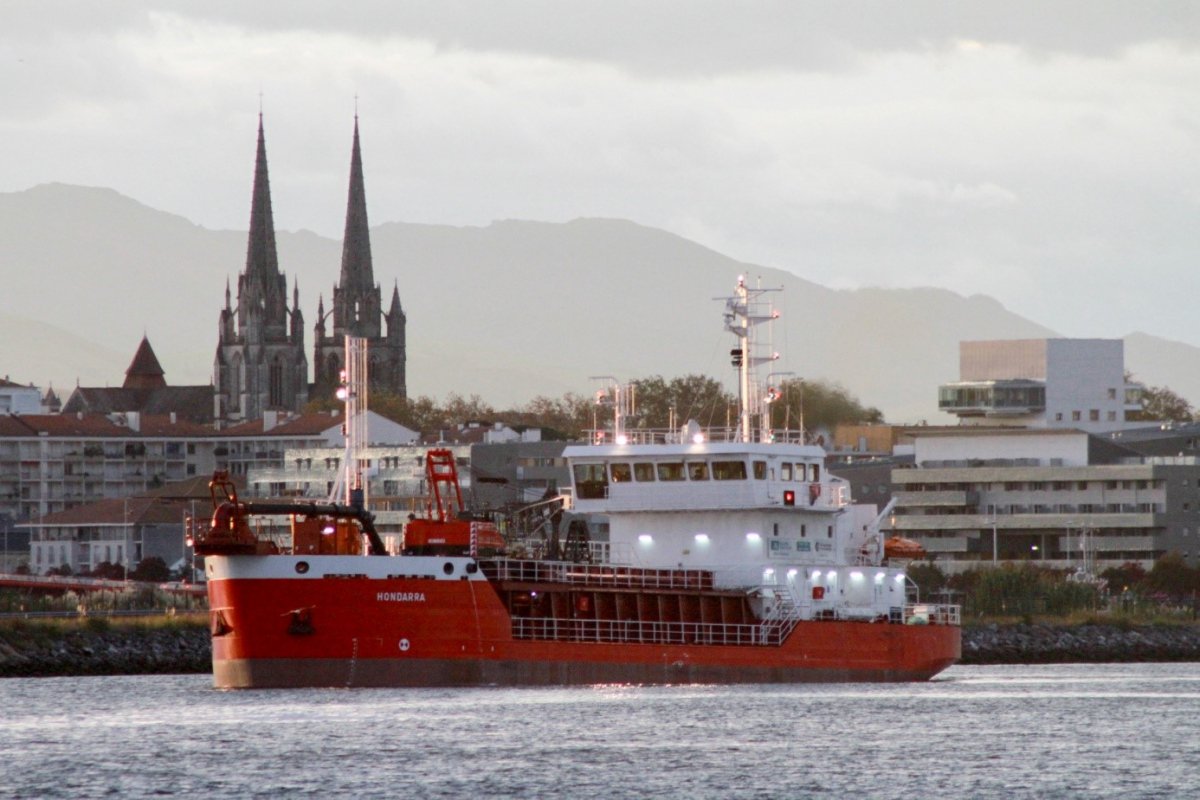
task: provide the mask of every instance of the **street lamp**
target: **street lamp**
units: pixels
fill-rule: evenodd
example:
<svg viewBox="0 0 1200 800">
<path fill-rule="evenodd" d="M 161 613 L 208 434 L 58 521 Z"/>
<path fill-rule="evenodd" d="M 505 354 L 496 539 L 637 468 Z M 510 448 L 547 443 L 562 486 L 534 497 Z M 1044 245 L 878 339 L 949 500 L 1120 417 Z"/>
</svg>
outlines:
<svg viewBox="0 0 1200 800">
<path fill-rule="evenodd" d="M 998 514 L 994 505 L 993 507 L 990 521 L 992 525 L 993 539 L 993 564 L 994 566 L 998 564 L 998 535 L 997 531 L 998 523 Z"/>
</svg>

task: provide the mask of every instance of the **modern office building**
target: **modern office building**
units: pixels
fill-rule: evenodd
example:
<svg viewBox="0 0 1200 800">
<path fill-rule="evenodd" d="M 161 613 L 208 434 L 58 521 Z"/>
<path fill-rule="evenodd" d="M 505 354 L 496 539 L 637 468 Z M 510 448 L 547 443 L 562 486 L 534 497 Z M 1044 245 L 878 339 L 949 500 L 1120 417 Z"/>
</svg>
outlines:
<svg viewBox="0 0 1200 800">
<path fill-rule="evenodd" d="M 1099 434 L 1125 428 L 1125 412 L 1140 409 L 1140 385 L 1126 383 L 1122 339 L 1055 339 L 1007 340 L 960 342 L 960 380 L 939 386 L 938 409 L 958 416 L 960 424 L 1075 429 Z"/>
</svg>

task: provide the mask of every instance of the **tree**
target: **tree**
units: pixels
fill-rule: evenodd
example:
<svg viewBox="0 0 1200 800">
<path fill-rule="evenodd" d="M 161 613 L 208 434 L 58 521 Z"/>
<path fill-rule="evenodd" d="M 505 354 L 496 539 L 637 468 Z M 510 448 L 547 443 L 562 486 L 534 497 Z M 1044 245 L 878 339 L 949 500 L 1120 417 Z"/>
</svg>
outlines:
<svg viewBox="0 0 1200 800">
<path fill-rule="evenodd" d="M 1184 559 L 1179 553 L 1171 552 L 1158 559 L 1142 581 L 1142 585 L 1151 593 L 1161 593 L 1175 599 L 1187 598 L 1200 590 L 1200 569 L 1189 567 Z"/>
<path fill-rule="evenodd" d="M 1143 386 L 1141 394 L 1141 410 L 1126 413 L 1126 419 L 1133 421 L 1156 421 L 1191 422 L 1197 419 L 1196 411 L 1187 400 L 1167 387 Z M 1132 380 L 1133 376 L 1127 372 L 1126 377 L 1127 382 Z"/>
<path fill-rule="evenodd" d="M 135 568 L 129 575 L 130 579 L 138 581 L 161 583 L 170 580 L 171 574 L 170 570 L 163 559 L 159 557 L 148 557 L 139 562 Z"/>
<path fill-rule="evenodd" d="M 89 576 L 107 580 L 123 580 L 126 576 L 126 569 L 121 565 L 105 561 L 97 564 L 91 572 Z"/>
<path fill-rule="evenodd" d="M 1109 568 L 1100 573 L 1100 577 L 1106 580 L 1111 592 L 1120 593 L 1127 589 L 1137 590 L 1147 574 L 1146 570 L 1134 562 L 1128 562 L 1120 566 Z"/>
<path fill-rule="evenodd" d="M 703 375 L 691 374 L 666 381 L 661 375 L 634 380 L 637 426 L 649 428 L 667 428 L 671 426 L 673 416 L 676 428 L 693 419 L 703 427 L 719 427 L 736 422 L 736 411 L 732 409 L 736 400 L 717 380 Z"/>
<path fill-rule="evenodd" d="M 772 427 L 799 429 L 802 421 L 805 430 L 833 430 L 840 425 L 883 422 L 883 413 L 877 408 L 865 406 L 843 386 L 834 382 L 794 378 L 783 381 L 779 387 L 779 398 L 772 403 L 771 416 Z"/>
<path fill-rule="evenodd" d="M 948 579 L 945 573 L 933 563 L 918 562 L 909 565 L 906 571 L 908 576 L 918 587 L 923 598 L 929 598 L 946 588 Z"/>
</svg>

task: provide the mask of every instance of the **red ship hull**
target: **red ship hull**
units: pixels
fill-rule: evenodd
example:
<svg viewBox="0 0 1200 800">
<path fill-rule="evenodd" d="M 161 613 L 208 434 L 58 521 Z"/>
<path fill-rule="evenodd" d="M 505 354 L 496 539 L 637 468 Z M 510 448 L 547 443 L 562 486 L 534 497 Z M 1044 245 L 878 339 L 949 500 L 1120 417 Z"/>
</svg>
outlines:
<svg viewBox="0 0 1200 800">
<path fill-rule="evenodd" d="M 858 681 L 886 682 L 927 680 L 955 662 L 961 655 L 960 627 L 952 625 L 912 625 L 828 620 L 799 622 L 778 644 L 642 643 L 623 641 L 569 641 L 515 638 L 513 620 L 490 581 L 464 576 L 457 580 L 389 576 L 385 578 L 340 574 L 321 577 L 210 578 L 209 595 L 213 618 L 213 681 L 218 688 L 371 686 L 378 687 L 519 685 L 841 682 Z"/>
</svg>

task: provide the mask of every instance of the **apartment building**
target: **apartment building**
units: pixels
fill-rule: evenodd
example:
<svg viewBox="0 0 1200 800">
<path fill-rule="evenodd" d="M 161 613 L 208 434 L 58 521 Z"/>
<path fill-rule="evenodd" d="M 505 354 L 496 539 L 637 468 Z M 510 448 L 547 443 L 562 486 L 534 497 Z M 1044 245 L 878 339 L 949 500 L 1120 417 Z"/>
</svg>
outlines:
<svg viewBox="0 0 1200 800">
<path fill-rule="evenodd" d="M 1099 570 L 1133 561 L 1147 568 L 1167 552 L 1178 552 L 1194 565 L 1200 548 L 1200 461 L 1194 457 L 1142 457 L 1081 431 L 1043 428 L 916 433 L 914 467 L 893 469 L 891 476 L 896 504 L 888 525 L 897 533 L 920 542 L 941 567 L 954 571 L 993 561 L 1035 561 L 1058 567 L 1079 566 L 1086 557 Z"/>
</svg>

